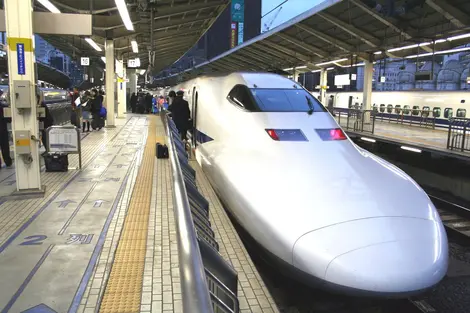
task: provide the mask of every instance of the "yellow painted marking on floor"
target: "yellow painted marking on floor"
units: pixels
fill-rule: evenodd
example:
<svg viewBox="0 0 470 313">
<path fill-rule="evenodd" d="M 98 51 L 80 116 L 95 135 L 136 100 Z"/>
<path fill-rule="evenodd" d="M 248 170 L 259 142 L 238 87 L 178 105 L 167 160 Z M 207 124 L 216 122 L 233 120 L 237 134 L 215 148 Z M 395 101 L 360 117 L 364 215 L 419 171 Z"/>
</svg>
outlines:
<svg viewBox="0 0 470 313">
<path fill-rule="evenodd" d="M 140 313 L 145 258 L 152 189 L 153 187 L 153 176 L 155 160 L 156 124 L 156 117 L 149 117 L 150 121 L 149 126 L 149 131 L 142 162 L 138 173 L 126 216 L 110 274 L 100 308 L 100 313 Z"/>
</svg>

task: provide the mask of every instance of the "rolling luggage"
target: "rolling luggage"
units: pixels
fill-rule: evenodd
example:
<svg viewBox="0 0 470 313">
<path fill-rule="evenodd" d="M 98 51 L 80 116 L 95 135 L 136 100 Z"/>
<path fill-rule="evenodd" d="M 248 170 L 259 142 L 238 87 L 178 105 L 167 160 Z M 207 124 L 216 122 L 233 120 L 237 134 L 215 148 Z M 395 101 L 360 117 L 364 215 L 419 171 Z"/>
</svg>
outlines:
<svg viewBox="0 0 470 313">
<path fill-rule="evenodd" d="M 67 172 L 69 163 L 68 160 L 68 155 L 64 153 L 51 153 L 45 152 L 43 155 L 45 163 L 46 171 L 47 172 Z"/>
</svg>

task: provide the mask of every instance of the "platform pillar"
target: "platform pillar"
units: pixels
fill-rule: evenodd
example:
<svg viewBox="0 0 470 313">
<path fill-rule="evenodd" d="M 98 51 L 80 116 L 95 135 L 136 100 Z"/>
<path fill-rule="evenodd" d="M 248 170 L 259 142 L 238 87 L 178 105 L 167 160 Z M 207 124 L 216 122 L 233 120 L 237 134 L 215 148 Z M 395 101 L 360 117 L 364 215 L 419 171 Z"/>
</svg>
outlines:
<svg viewBox="0 0 470 313">
<path fill-rule="evenodd" d="M 106 82 L 105 86 L 106 94 L 107 121 L 107 127 L 115 127 L 115 71 L 114 44 L 113 40 L 106 40 L 105 45 L 106 70 Z"/>
<path fill-rule="evenodd" d="M 116 65 L 117 66 L 116 70 L 117 78 L 118 76 L 117 83 L 118 103 L 117 110 L 117 114 L 118 118 L 125 118 L 125 115 L 127 107 L 127 100 L 126 95 L 127 97 L 126 75 L 126 71 L 124 67 L 124 63 L 122 59 L 121 60 L 117 60 Z"/>
<path fill-rule="evenodd" d="M 373 76 L 373 72 L 374 66 L 372 61 L 365 60 L 364 63 L 365 64 L 364 69 L 364 81 L 363 98 L 363 102 L 362 109 L 365 110 L 371 110 L 372 90 Z M 370 120 L 370 113 L 366 113 L 364 116 L 364 122 L 369 124 Z"/>
<path fill-rule="evenodd" d="M 295 69 L 297 68 L 294 68 L 293 75 L 293 80 L 296 82 L 298 82 L 299 78 L 299 72 Z"/>
<path fill-rule="evenodd" d="M 42 188 L 40 176 L 39 133 L 39 128 L 37 120 L 36 75 L 34 48 L 33 22 L 32 17 L 33 9 L 31 0 L 5 0 L 5 11 L 8 53 L 9 87 L 12 121 L 12 127 L 16 173 L 17 192 L 42 192 Z"/>
<path fill-rule="evenodd" d="M 327 82 L 327 73 L 328 73 L 326 69 L 321 69 L 320 74 L 320 102 L 323 102 L 321 103 L 326 104 L 326 100 Z"/>
<path fill-rule="evenodd" d="M 137 75 L 136 70 L 132 69 L 128 69 L 127 72 L 127 76 L 129 80 L 129 84 L 130 94 L 131 96 L 134 92 L 137 93 Z"/>
</svg>

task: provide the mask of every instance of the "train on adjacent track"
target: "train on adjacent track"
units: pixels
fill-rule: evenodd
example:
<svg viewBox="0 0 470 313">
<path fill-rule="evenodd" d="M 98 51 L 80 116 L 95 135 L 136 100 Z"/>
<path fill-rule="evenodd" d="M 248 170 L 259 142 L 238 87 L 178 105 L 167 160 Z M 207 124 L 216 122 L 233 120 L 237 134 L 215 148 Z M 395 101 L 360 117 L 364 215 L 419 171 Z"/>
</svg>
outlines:
<svg viewBox="0 0 470 313">
<path fill-rule="evenodd" d="M 323 105 L 299 84 L 276 74 L 266 73 L 233 73 L 228 75 L 202 76 L 176 86 L 172 90 L 183 90 L 190 107 L 193 124 L 191 141 L 196 157 L 222 202 L 237 221 L 266 252 L 277 265 L 291 276 L 313 286 L 319 286 L 343 293 L 389 297 L 405 297 L 425 291 L 440 282 L 446 273 L 448 265 L 448 244 L 444 227 L 432 202 L 420 186 L 402 170 L 354 144 Z"/>
<path fill-rule="evenodd" d="M 467 118 L 467 107 L 470 102 L 470 91 L 372 91 L 371 109 L 375 110 L 378 117 L 393 118 L 401 118 L 406 121 L 417 122 L 427 119 L 432 121 L 437 127 L 447 127 L 449 124 L 449 118 Z M 325 106 L 343 109 L 363 109 L 363 92 L 328 92 L 324 104 Z M 316 92 L 314 95 L 318 98 L 319 94 Z"/>
</svg>

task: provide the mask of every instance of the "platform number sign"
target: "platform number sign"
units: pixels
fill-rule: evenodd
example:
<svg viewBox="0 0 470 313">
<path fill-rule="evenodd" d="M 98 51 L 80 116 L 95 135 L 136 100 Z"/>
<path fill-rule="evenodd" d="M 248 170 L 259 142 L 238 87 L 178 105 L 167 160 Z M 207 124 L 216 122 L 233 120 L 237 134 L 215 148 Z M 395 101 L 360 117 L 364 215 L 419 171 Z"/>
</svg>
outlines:
<svg viewBox="0 0 470 313">
<path fill-rule="evenodd" d="M 129 59 L 128 62 L 128 66 L 129 68 L 133 68 L 137 67 L 137 63 L 135 59 Z"/>
<path fill-rule="evenodd" d="M 87 57 L 81 57 L 81 65 L 84 66 L 89 66 L 90 64 L 90 59 Z"/>
</svg>

